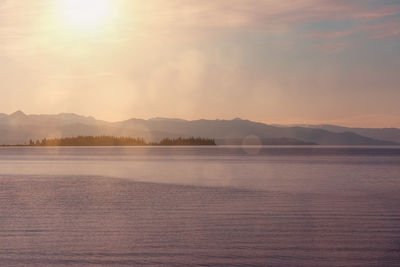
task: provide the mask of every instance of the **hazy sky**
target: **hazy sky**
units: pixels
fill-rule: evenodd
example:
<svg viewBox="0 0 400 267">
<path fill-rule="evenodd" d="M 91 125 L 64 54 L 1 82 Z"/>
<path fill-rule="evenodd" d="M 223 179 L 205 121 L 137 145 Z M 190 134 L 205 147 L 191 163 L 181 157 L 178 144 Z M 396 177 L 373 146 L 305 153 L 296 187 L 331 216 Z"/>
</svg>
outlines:
<svg viewBox="0 0 400 267">
<path fill-rule="evenodd" d="M 169 0 L 0 0 L 0 112 L 9 113 L 19 109 L 27 113 L 51 113 L 72 112 L 113 121 L 135 117 L 140 118 L 165 117 L 227 119 L 238 117 L 270 123 L 330 123 L 361 126 L 400 127 L 400 0 Z"/>
</svg>

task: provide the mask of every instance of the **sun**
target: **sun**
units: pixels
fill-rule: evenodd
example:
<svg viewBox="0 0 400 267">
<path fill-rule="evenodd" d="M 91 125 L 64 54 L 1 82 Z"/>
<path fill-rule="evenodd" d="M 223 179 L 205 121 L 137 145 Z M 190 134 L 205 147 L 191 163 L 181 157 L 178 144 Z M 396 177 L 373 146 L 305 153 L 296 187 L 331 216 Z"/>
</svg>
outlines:
<svg viewBox="0 0 400 267">
<path fill-rule="evenodd" d="M 76 28 L 83 29 L 94 29 L 99 28 L 109 20 L 111 16 L 111 7 L 112 0 L 60 0 L 60 10 L 63 22 L 68 25 Z"/>
</svg>

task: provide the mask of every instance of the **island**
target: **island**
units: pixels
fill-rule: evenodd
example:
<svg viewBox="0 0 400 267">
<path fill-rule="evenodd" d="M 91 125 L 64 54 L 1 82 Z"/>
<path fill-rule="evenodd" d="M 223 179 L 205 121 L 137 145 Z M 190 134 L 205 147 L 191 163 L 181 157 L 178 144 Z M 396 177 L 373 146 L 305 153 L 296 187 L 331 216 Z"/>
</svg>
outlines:
<svg viewBox="0 0 400 267">
<path fill-rule="evenodd" d="M 104 136 L 77 136 L 79 137 L 57 138 L 37 140 L 36 141 L 30 140 L 28 145 L 17 145 L 20 146 L 86 146 L 215 146 L 216 144 L 213 139 L 196 137 L 184 138 L 165 138 L 158 142 L 148 142 L 143 138 L 124 137 Z"/>
</svg>

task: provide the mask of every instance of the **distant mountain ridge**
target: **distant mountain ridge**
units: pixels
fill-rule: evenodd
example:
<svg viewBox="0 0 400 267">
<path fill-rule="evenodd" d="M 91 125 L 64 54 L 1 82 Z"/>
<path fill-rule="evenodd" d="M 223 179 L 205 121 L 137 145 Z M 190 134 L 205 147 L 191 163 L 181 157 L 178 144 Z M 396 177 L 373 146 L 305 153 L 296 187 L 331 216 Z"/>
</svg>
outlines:
<svg viewBox="0 0 400 267">
<path fill-rule="evenodd" d="M 347 127 L 332 125 L 310 125 L 306 127 L 321 129 L 329 131 L 338 133 L 339 132 L 351 132 L 364 136 L 371 138 L 396 142 L 400 142 L 400 129 L 394 128 L 355 128 Z"/>
<path fill-rule="evenodd" d="M 73 137 L 80 136 L 95 136 L 102 135 L 136 137 L 142 137 L 151 142 L 157 142 L 164 138 L 193 137 L 211 138 L 219 141 L 220 144 L 236 144 L 248 136 L 254 136 L 260 139 L 262 143 L 267 143 L 284 145 L 309 144 L 351 146 L 362 146 L 375 145 L 379 146 L 390 145 L 400 145 L 400 140 L 396 142 L 395 135 L 385 139 L 366 136 L 359 133 L 362 129 L 354 130 L 346 127 L 343 132 L 338 128 L 327 129 L 325 126 L 320 128 L 307 126 L 303 127 L 298 126 L 292 127 L 273 126 L 262 123 L 239 119 L 229 120 L 197 120 L 191 121 L 179 119 L 157 118 L 147 120 L 141 119 L 133 119 L 117 122 L 109 122 L 96 119 L 92 117 L 85 117 L 70 113 L 64 113 L 56 115 L 27 115 L 20 110 L 10 115 L 0 114 L 0 144 L 23 144 L 32 139 Z"/>
</svg>

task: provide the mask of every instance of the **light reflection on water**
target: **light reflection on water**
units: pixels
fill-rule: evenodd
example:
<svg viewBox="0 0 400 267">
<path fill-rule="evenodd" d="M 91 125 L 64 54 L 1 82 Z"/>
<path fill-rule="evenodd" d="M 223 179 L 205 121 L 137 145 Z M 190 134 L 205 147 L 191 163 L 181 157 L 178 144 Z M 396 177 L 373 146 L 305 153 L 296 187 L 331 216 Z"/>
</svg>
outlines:
<svg viewBox="0 0 400 267">
<path fill-rule="evenodd" d="M 400 265 L 400 148 L 264 147 L 255 156 L 238 147 L 145 147 L 13 148 L 0 148 L 0 265 L 117 265 L 186 265 L 191 264 L 241 266 L 246 264 L 265 266 L 355 266 Z"/>
</svg>

